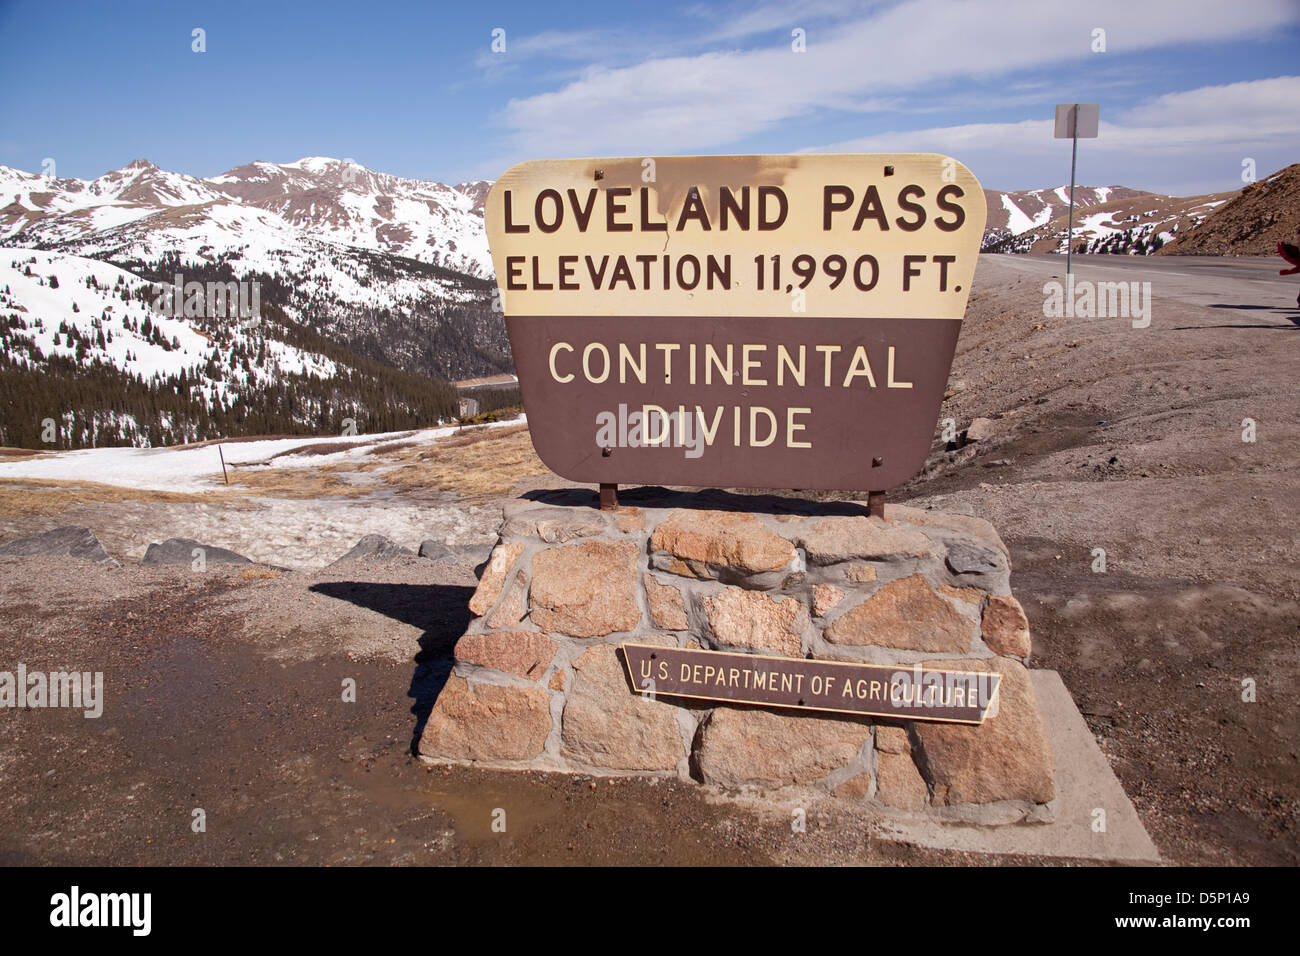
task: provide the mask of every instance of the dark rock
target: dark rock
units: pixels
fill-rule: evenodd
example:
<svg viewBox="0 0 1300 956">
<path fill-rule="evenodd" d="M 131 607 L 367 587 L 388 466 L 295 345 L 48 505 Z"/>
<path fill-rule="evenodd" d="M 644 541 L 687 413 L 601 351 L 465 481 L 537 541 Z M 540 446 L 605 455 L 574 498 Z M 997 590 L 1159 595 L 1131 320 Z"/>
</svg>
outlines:
<svg viewBox="0 0 1300 956">
<path fill-rule="evenodd" d="M 479 565 L 486 561 L 495 546 L 495 541 L 485 541 L 480 543 L 453 545 L 452 549 L 466 564 Z"/>
<path fill-rule="evenodd" d="M 191 565 L 194 560 L 193 550 L 200 548 L 203 552 L 203 560 L 209 564 L 251 564 L 250 559 L 230 550 L 200 543 L 196 540 L 183 538 L 172 538 L 160 543 L 151 543 L 141 561 L 142 565 Z"/>
<path fill-rule="evenodd" d="M 422 542 L 418 551 L 419 557 L 425 558 L 435 561 L 441 561 L 457 563 L 462 559 L 453 549 L 444 543 L 431 539 Z"/>
<path fill-rule="evenodd" d="M 65 526 L 37 535 L 18 539 L 0 546 L 0 555 L 68 557 L 103 563 L 107 562 L 116 563 L 106 552 L 88 527 L 80 526 Z"/>
<path fill-rule="evenodd" d="M 362 561 L 369 562 L 383 562 L 392 561 L 402 557 L 415 557 L 414 552 L 395 544 L 382 535 L 371 534 L 365 536 L 349 551 L 334 562 L 331 566 Z"/>
<path fill-rule="evenodd" d="M 953 542 L 948 545 L 946 561 L 948 567 L 955 574 L 986 574 L 1001 571 L 1005 566 L 1002 554 L 995 549 L 958 542 Z"/>
<path fill-rule="evenodd" d="M 450 544 L 434 539 L 427 539 L 421 543 L 418 553 L 420 557 L 435 561 L 475 566 L 484 562 L 490 556 L 494 546 L 494 541 L 465 544 Z"/>
</svg>

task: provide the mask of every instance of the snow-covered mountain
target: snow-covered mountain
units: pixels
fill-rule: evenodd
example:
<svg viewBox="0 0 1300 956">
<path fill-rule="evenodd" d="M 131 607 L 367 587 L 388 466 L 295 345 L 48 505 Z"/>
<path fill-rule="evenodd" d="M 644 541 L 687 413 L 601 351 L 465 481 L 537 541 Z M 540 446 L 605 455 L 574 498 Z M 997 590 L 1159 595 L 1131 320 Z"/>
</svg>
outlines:
<svg viewBox="0 0 1300 956">
<path fill-rule="evenodd" d="M 1042 227 L 1068 212 L 1070 197 L 1069 185 L 1051 188 L 1011 191 L 984 190 L 987 205 L 986 240 L 1024 233 Z M 1076 216 L 1080 210 L 1117 200 L 1153 194 L 1120 186 L 1076 186 L 1074 191 Z"/>
<path fill-rule="evenodd" d="M 143 258 L 184 233 L 193 238 L 204 239 L 196 225 L 210 219 L 220 231 L 260 237 L 262 246 L 287 248 L 304 239 L 396 255 L 483 278 L 492 274 L 483 221 L 483 202 L 490 184 L 481 182 L 449 186 L 377 173 L 350 161 L 313 157 L 286 164 L 254 162 L 204 180 L 165 171 L 141 159 L 93 180 L 61 179 L 0 167 L 0 236 L 7 244 L 52 246 L 73 243 L 89 254 L 114 247 L 114 229 L 131 223 Z"/>
<path fill-rule="evenodd" d="M 56 179 L 0 167 L 0 246 L 48 251 L 111 262 L 143 278 L 162 281 L 216 278 L 215 271 L 263 284 L 263 297 L 293 319 L 401 369 L 453 379 L 506 370 L 510 364 L 503 323 L 490 309 L 494 292 L 482 210 L 488 184 L 472 183 L 454 187 L 388 176 L 342 160 L 311 158 L 283 165 L 256 162 L 205 180 L 168 172 L 143 159 L 93 180 Z"/>
<path fill-rule="evenodd" d="M 1081 190 L 1074 212 L 1073 231 L 1073 251 L 1094 254 L 1153 254 L 1165 244 L 1203 222 L 1236 194 L 1232 192 L 1189 197 L 1175 197 L 1159 194 L 1125 190 L 1129 195 L 1107 198 L 1103 194 L 1088 196 L 1094 201 L 1084 204 Z M 1039 222 L 1015 232 L 986 232 L 982 249 L 989 252 L 1016 253 L 1065 253 L 1069 229 L 1068 188 L 1065 192 L 1067 203 L 1062 209 L 1051 208 L 1051 219 L 1046 206 L 1038 215 Z M 1023 226 L 1023 220 L 1017 220 L 1017 226 Z"/>
<path fill-rule="evenodd" d="M 343 408 L 396 428 L 433 424 L 456 406 L 447 380 L 507 371 L 513 367 L 501 315 L 493 308 L 495 290 L 482 218 L 487 182 L 449 186 L 380 174 L 344 160 L 309 158 L 286 164 L 255 162 L 205 180 L 166 171 L 143 159 L 92 180 L 58 179 L 0 167 L 0 379 L 48 402 L 58 402 L 40 375 L 65 387 L 94 380 L 101 405 L 114 377 L 133 395 L 134 422 L 101 429 L 94 418 L 102 409 L 80 409 L 79 441 L 128 440 L 148 444 L 253 430 L 291 430 L 340 420 Z M 237 319 L 207 309 L 200 295 L 197 308 L 159 315 L 160 295 L 175 283 L 257 290 L 258 314 Z M 12 405 L 0 411 L 0 441 L 31 441 L 31 422 L 15 413 Z M 179 389 L 187 393 L 171 412 L 161 412 L 145 394 Z"/>
<path fill-rule="evenodd" d="M 0 250 L 0 446 L 73 448 L 120 444 L 154 446 L 249 434 L 338 434 L 348 428 L 362 434 L 382 429 L 424 426 L 450 420 L 456 406 L 455 390 L 446 382 L 401 372 L 343 347 L 290 320 L 277 308 L 239 310 L 246 303 L 238 292 L 211 310 L 216 283 L 193 286 L 195 299 L 174 295 L 174 289 L 99 260 L 27 249 Z"/>
</svg>

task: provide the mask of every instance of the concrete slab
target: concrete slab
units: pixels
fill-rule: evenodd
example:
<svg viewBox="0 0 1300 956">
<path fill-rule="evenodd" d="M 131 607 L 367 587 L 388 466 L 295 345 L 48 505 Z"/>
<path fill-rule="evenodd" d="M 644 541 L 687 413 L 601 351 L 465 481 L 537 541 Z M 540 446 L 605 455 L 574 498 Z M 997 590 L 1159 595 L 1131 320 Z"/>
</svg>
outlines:
<svg viewBox="0 0 1300 956">
<path fill-rule="evenodd" d="M 979 852 L 1025 854 L 1139 864 L 1160 863 L 1159 854 L 1057 672 L 1038 669 L 1030 674 L 1056 761 L 1057 801 L 1055 819 L 1047 823 L 1028 823 L 997 826 L 973 826 L 925 821 L 882 821 L 876 829 L 880 837 L 933 848 Z M 1093 830 L 1098 808 L 1104 812 L 1105 831 Z"/>
</svg>

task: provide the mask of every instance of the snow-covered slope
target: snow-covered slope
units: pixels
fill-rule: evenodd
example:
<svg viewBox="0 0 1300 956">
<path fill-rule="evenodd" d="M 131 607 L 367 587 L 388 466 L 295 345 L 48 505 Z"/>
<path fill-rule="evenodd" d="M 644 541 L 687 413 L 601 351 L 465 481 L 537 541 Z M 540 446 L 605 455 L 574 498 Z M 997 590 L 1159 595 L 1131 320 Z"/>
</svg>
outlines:
<svg viewBox="0 0 1300 956">
<path fill-rule="evenodd" d="M 172 173 L 141 159 L 93 180 L 57 179 L 0 167 L 0 247 L 106 261 L 151 281 L 239 279 L 260 284 L 263 304 L 349 348 L 406 372 L 449 379 L 507 371 L 511 364 L 502 317 L 492 309 L 494 286 L 482 215 L 488 182 L 453 186 L 380 174 L 348 161 L 315 157 L 284 164 L 255 162 L 204 180 Z"/>
<path fill-rule="evenodd" d="M 1068 185 L 1060 187 L 1012 191 L 984 190 L 988 213 L 986 221 L 986 237 L 992 239 L 1003 238 L 1008 235 L 1018 235 L 1043 226 L 1067 212 L 1071 193 Z M 1116 186 L 1076 186 L 1074 191 L 1076 215 L 1078 211 L 1120 199 L 1152 195 L 1139 190 Z"/>
<path fill-rule="evenodd" d="M 162 289 L 106 262 L 54 253 L 0 250 L 0 324 L 5 324 L 6 351 L 21 364 L 37 364 L 55 355 L 87 366 L 102 362 L 144 380 L 168 378 L 186 372 L 200 392 L 227 400 L 232 391 L 268 384 L 290 374 L 305 374 L 324 379 L 336 375 L 336 363 L 319 354 L 310 354 L 258 333 L 253 326 L 228 318 L 220 335 L 188 319 L 164 314 L 155 307 Z M 262 361 L 223 369 L 219 379 L 202 374 L 208 362 L 222 364 L 222 353 L 250 348 L 263 353 Z"/>
<path fill-rule="evenodd" d="M 1139 193 L 1075 208 L 1073 231 L 1075 252 L 1125 254 L 1153 254 L 1169 241 L 1195 227 L 1232 198 L 1236 193 L 1224 193 L 1190 197 L 1173 197 L 1150 193 Z M 1006 252 L 1065 253 L 1069 230 L 1068 205 L 1065 210 L 1056 210 L 1051 219 L 1043 219 L 1012 235 L 986 236 L 983 248 L 987 251 Z"/>
<path fill-rule="evenodd" d="M 491 276 L 492 268 L 483 222 L 483 201 L 488 183 L 470 183 L 455 187 L 377 173 L 350 161 L 311 157 L 290 164 L 252 163 L 204 181 L 224 194 L 269 211 L 303 235 L 335 243 L 399 255 L 478 276 Z"/>
<path fill-rule="evenodd" d="M 136 160 L 122 169 L 111 171 L 94 180 L 58 179 L 0 166 L 0 238 L 8 240 L 24 232 L 40 241 L 53 242 L 72 239 L 150 216 L 162 209 L 211 202 L 222 197 L 221 193 L 195 178 L 164 171 L 145 160 Z M 29 240 L 18 245 L 34 244 Z"/>
<path fill-rule="evenodd" d="M 16 461 L 0 461 L 0 480 L 11 478 L 63 481 L 88 481 L 142 490 L 197 492 L 223 486 L 220 461 L 244 474 L 257 470 L 275 470 L 350 463 L 365 464 L 373 461 L 375 450 L 398 439 L 407 444 L 429 445 L 456 432 L 456 426 L 392 432 L 361 436 L 316 436 L 223 443 L 221 458 L 214 447 L 208 444 L 160 449 L 121 447 L 62 451 Z M 480 426 L 484 428 L 513 427 L 526 420 L 521 417 Z M 337 444 L 338 452 L 322 452 L 323 447 Z M 296 453 L 306 447 L 308 453 Z"/>
</svg>

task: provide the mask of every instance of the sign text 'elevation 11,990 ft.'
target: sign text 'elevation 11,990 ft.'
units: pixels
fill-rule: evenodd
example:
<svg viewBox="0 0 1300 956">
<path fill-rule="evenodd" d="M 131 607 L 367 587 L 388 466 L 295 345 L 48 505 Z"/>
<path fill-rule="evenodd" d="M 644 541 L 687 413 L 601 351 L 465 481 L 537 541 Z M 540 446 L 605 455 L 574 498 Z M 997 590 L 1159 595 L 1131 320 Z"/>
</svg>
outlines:
<svg viewBox="0 0 1300 956">
<path fill-rule="evenodd" d="M 487 232 L 533 442 L 544 463 L 565 478 L 583 482 L 886 490 L 916 475 L 927 457 L 974 271 L 987 208 L 974 175 L 955 160 L 935 154 L 812 155 L 536 160 L 513 167 L 494 185 L 486 205 Z"/>
</svg>

